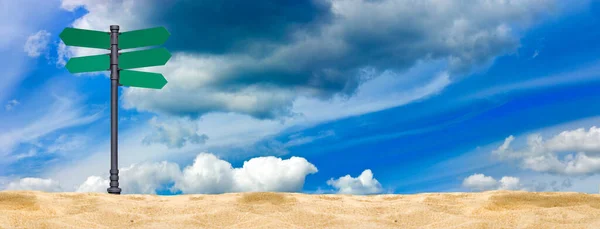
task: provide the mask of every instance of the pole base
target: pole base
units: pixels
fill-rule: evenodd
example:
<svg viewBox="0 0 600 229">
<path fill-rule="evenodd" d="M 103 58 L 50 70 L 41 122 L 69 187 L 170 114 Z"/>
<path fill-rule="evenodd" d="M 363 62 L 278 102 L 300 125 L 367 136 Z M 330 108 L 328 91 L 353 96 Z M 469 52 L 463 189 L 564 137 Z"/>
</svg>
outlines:
<svg viewBox="0 0 600 229">
<path fill-rule="evenodd" d="M 120 194 L 121 192 L 121 188 L 115 187 L 111 187 L 107 189 L 108 193 L 111 194 Z"/>
</svg>

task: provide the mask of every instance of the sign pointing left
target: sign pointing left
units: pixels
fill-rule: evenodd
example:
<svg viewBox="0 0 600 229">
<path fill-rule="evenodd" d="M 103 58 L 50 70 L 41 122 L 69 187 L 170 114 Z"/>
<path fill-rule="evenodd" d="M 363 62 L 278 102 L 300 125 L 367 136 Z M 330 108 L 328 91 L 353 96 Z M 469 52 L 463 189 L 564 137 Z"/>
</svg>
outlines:
<svg viewBox="0 0 600 229">
<path fill-rule="evenodd" d="M 103 55 L 98 55 L 78 57 L 71 58 L 66 64 L 65 66 L 70 73 L 82 73 L 86 72 L 105 71 L 109 70 L 110 62 L 110 56 L 106 54 L 101 54 Z"/>
<path fill-rule="evenodd" d="M 65 28 L 60 34 L 59 36 L 64 43 L 68 46 L 72 46 L 92 48 L 106 49 L 110 49 L 110 36 L 108 32 L 71 28 Z"/>
</svg>

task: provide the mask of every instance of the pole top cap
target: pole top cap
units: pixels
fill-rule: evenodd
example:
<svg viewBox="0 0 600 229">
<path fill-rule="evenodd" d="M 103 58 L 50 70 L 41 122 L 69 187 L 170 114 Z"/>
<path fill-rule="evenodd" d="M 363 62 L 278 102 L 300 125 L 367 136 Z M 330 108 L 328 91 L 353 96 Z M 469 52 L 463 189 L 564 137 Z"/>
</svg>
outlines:
<svg viewBox="0 0 600 229">
<path fill-rule="evenodd" d="M 110 25 L 110 30 L 119 30 L 119 26 L 117 25 Z"/>
</svg>

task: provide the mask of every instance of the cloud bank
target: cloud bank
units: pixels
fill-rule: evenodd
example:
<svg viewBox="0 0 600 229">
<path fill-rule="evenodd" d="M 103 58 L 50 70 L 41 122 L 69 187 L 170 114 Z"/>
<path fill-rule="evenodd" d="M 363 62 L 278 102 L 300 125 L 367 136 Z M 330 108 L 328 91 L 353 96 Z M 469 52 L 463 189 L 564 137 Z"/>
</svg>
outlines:
<svg viewBox="0 0 600 229">
<path fill-rule="evenodd" d="M 150 163 L 135 163 L 127 167 L 120 169 L 120 185 L 123 194 L 156 194 L 157 190 L 168 190 L 174 193 L 180 192 L 184 194 L 215 194 L 233 192 L 261 192 L 265 191 L 278 192 L 298 192 L 302 191 L 305 180 L 308 175 L 318 172 L 317 168 L 305 159 L 300 157 L 292 157 L 288 159 L 283 159 L 271 156 L 253 158 L 243 163 L 242 167 L 235 168 L 228 162 L 210 153 L 199 153 L 191 165 L 181 169 L 178 164 L 166 161 Z M 29 177 L 10 182 L 6 188 L 8 190 L 39 190 L 51 192 L 73 191 L 80 192 L 105 192 L 109 185 L 109 180 L 99 176 L 88 176 L 84 182 L 70 189 L 62 186 L 55 180 Z M 355 177 L 348 175 L 327 181 L 327 184 L 335 188 L 337 193 L 358 195 L 377 194 L 384 192 L 381 184 L 374 178 L 371 169 L 366 169 L 359 176 Z"/>
<path fill-rule="evenodd" d="M 523 182 L 519 177 L 503 176 L 499 181 L 490 176 L 479 173 L 476 173 L 462 180 L 463 181 L 462 186 L 472 191 L 506 190 L 511 190 L 532 191 L 536 192 L 549 191 L 561 191 L 572 187 L 572 180 L 569 178 L 560 178 L 562 181 L 556 179 L 547 181 L 533 179 L 526 182 Z"/>
<path fill-rule="evenodd" d="M 208 153 L 199 153 L 192 164 L 181 170 L 178 164 L 166 161 L 151 163 L 136 163 L 120 169 L 120 186 L 125 194 L 137 193 L 144 194 L 155 194 L 157 190 L 169 189 L 173 192 L 180 191 L 184 194 L 192 194 L 196 193 L 209 194 L 232 192 L 255 192 L 262 191 L 285 192 L 297 192 L 302 191 L 306 176 L 318 172 L 317 168 L 302 157 L 292 157 L 288 159 L 283 159 L 270 156 L 253 158 L 247 161 L 239 168 L 233 168 L 230 163 Z M 50 179 L 34 178 L 24 178 L 9 183 L 6 189 L 13 190 L 73 191 L 68 188 L 60 186 L 58 182 Z M 109 185 L 108 179 L 97 176 L 90 176 L 83 183 L 72 189 L 78 192 L 105 192 Z"/>
<path fill-rule="evenodd" d="M 522 185 L 519 178 L 515 177 L 505 176 L 498 180 L 497 180 L 490 176 L 486 176 L 483 174 L 476 173 L 464 179 L 462 185 L 467 188 L 478 191 L 497 190 L 517 190 L 522 189 Z"/>
<path fill-rule="evenodd" d="M 502 160 L 511 161 L 515 161 L 524 169 L 540 172 L 559 175 L 580 176 L 592 175 L 600 173 L 600 128 L 593 126 L 587 130 L 583 128 L 572 130 L 564 131 L 546 140 L 539 134 L 532 134 L 527 137 L 526 145 L 515 149 L 511 148 L 511 144 L 516 139 L 512 136 L 507 137 L 504 142 L 497 150 L 493 151 L 493 155 Z"/>
<path fill-rule="evenodd" d="M 126 30 L 138 29 L 149 26 L 141 23 L 165 25 L 173 35 L 169 43 L 175 51 L 168 65 L 157 70 L 168 77 L 169 83 L 163 90 L 157 91 L 129 88 L 124 91 L 124 107 L 134 109 L 183 116 L 200 116 L 212 112 L 236 112 L 262 119 L 293 115 L 291 107 L 298 96 L 327 99 L 335 95 L 351 96 L 359 85 L 387 71 L 401 73 L 421 61 L 444 61 L 451 76 L 462 74 L 490 61 L 497 56 L 513 52 L 519 45 L 519 31 L 529 27 L 553 9 L 554 2 L 537 0 L 519 1 L 480 1 L 450 4 L 444 1 L 362 0 L 340 1 L 314 1 L 266 3 L 249 3 L 231 0 L 218 3 L 211 1 L 154 4 L 137 0 L 100 2 L 88 0 L 63 0 L 62 7 L 69 11 L 83 6 L 90 12 L 72 24 L 79 28 L 105 30 L 106 24 L 119 24 Z M 423 75 L 417 78 L 403 78 L 399 89 L 408 89 L 432 80 L 435 76 Z M 161 5 L 156 9 L 140 7 L 140 3 L 146 6 Z M 80 49 L 72 49 L 75 54 L 85 53 Z M 194 18 L 198 23 L 188 23 L 189 18 Z M 202 39 L 191 42 L 192 37 Z M 123 17 L 113 15 L 129 15 Z"/>
<path fill-rule="evenodd" d="M 50 179 L 46 179 L 30 177 L 26 177 L 14 182 L 9 183 L 6 189 L 9 190 L 34 190 L 50 192 L 59 192 L 63 190 L 59 183 Z"/>
</svg>

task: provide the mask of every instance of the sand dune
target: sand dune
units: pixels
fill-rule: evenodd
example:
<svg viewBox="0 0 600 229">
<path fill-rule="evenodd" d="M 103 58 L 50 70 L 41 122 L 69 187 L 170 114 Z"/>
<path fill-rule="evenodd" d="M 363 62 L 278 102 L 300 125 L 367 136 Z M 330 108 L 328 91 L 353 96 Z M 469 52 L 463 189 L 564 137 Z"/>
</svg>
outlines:
<svg viewBox="0 0 600 229">
<path fill-rule="evenodd" d="M 541 193 L 502 191 L 475 193 L 454 193 L 399 195 L 355 196 L 347 195 L 315 195 L 291 193 L 236 193 L 217 195 L 190 195 L 168 196 L 144 195 L 114 195 L 95 193 L 49 193 L 33 191 L 2 191 L 0 195 L 0 228 L 159 228 L 163 229 L 170 228 L 570 228 L 600 228 L 600 195 L 576 193 Z"/>
</svg>

